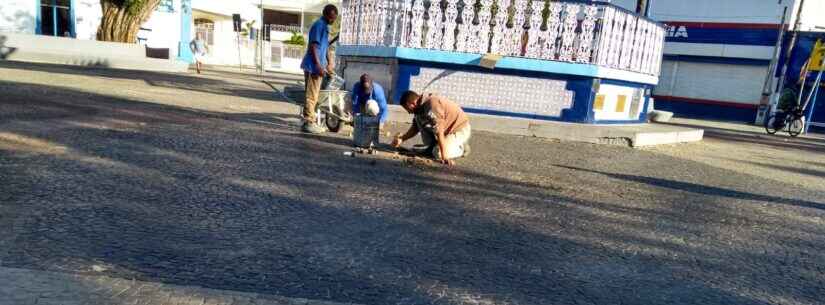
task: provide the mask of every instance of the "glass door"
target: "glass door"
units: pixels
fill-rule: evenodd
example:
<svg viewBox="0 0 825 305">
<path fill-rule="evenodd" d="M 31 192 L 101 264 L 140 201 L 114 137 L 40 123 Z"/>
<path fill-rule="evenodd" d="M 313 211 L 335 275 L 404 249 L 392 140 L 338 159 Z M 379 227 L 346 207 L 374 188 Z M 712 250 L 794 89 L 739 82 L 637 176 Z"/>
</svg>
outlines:
<svg viewBox="0 0 825 305">
<path fill-rule="evenodd" d="M 53 36 L 70 37 L 74 37 L 74 32 L 71 7 L 71 0 L 40 0 L 40 25 L 39 23 L 40 34 L 45 35 Z"/>
</svg>

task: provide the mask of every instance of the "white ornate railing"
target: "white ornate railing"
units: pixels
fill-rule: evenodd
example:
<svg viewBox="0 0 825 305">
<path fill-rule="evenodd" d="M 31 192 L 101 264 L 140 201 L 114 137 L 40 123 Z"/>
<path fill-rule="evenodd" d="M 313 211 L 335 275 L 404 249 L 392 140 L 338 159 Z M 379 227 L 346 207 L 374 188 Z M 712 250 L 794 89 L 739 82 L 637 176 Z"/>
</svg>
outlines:
<svg viewBox="0 0 825 305">
<path fill-rule="evenodd" d="M 281 32 L 291 32 L 302 33 L 302 29 L 301 26 L 297 25 L 292 25 L 272 24 L 267 25 L 269 26 L 270 31 Z"/>
<path fill-rule="evenodd" d="M 482 54 L 493 53 L 509 56 L 577 63 L 584 63 L 659 76 L 665 34 L 664 28 L 654 22 L 612 5 L 594 1 L 553 1 L 549 3 L 538 0 L 343 0 L 342 9 L 341 45 L 419 48 Z"/>
</svg>

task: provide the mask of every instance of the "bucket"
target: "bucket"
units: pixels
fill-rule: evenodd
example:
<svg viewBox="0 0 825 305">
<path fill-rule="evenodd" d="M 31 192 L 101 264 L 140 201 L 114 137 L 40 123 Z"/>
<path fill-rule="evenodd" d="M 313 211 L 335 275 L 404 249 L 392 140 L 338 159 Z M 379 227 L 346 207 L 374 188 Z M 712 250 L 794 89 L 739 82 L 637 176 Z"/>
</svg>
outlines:
<svg viewBox="0 0 825 305">
<path fill-rule="evenodd" d="M 329 74 L 323 78 L 322 81 L 322 89 L 327 90 L 340 90 L 344 87 L 345 83 L 345 79 L 340 76 L 333 74 Z"/>
<path fill-rule="evenodd" d="M 379 144 L 379 138 L 380 118 L 376 117 L 364 116 L 359 114 L 354 117 L 353 144 L 355 147 L 366 148 L 370 148 L 378 144 Z"/>
</svg>

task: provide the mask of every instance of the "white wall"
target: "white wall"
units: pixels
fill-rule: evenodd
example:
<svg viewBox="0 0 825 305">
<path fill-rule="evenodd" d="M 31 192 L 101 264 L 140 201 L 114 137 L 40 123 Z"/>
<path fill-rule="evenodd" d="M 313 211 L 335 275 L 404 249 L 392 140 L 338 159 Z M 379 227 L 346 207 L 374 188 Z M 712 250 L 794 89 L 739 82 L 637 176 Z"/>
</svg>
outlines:
<svg viewBox="0 0 825 305">
<path fill-rule="evenodd" d="M 597 99 L 601 99 L 601 109 L 595 109 L 596 105 L 594 105 L 594 117 L 597 120 L 638 120 L 641 107 L 643 107 L 644 102 L 641 96 L 641 90 L 629 87 L 605 84 L 599 85 L 599 91 L 597 95 Z M 620 99 L 624 99 L 624 105 L 619 104 Z"/>
<path fill-rule="evenodd" d="M 192 0 L 192 9 L 231 17 L 232 14 L 241 14 L 242 19 L 246 21 L 255 20 L 255 27 L 259 29 L 261 22 L 261 16 L 257 1 L 243 0 L 230 1 L 222 0 Z"/>
<path fill-rule="evenodd" d="M 181 35 L 181 29 L 180 0 L 175 0 L 175 11 L 170 13 L 168 12 L 157 11 L 152 14 L 148 21 L 141 26 L 152 31 L 147 32 L 145 37 L 147 38 L 146 45 L 152 48 L 169 48 L 170 59 L 174 57 L 178 54 L 178 46 Z"/>
<path fill-rule="evenodd" d="M 767 66 L 686 62 L 665 60 L 662 65 L 660 83 L 654 90 L 655 95 L 682 97 L 748 104 L 759 104 L 764 80 L 768 70 Z"/>
<path fill-rule="evenodd" d="M 650 9 L 650 15 L 654 20 L 665 21 L 706 22 L 731 23 L 758 23 L 779 24 L 784 7 L 793 5 L 792 0 L 692 0 L 688 1 L 674 0 L 653 0 Z"/>
<path fill-rule="evenodd" d="M 805 5 L 801 14 L 801 19 L 802 21 L 800 30 L 805 31 L 812 31 L 821 32 L 825 31 L 825 0 L 806 0 Z"/>
<path fill-rule="evenodd" d="M 637 0 L 612 0 L 611 3 L 612 4 L 626 9 L 635 12 L 637 5 Z"/>
<path fill-rule="evenodd" d="M 101 6 L 100 1 L 94 0 L 75 0 L 76 31 L 77 39 L 92 40 L 96 40 L 96 36 L 102 16 Z"/>
<path fill-rule="evenodd" d="M 683 55 L 711 57 L 734 58 L 741 58 L 767 60 L 772 59 L 774 52 L 774 47 L 770 46 L 731 45 L 721 44 L 689 43 L 667 42 L 664 48 L 664 54 L 671 55 Z"/>
<path fill-rule="evenodd" d="M 0 31 L 23 33 L 34 34 L 36 30 L 36 16 L 38 7 L 36 2 L 32 0 L 2 0 L 0 3 Z"/>
</svg>

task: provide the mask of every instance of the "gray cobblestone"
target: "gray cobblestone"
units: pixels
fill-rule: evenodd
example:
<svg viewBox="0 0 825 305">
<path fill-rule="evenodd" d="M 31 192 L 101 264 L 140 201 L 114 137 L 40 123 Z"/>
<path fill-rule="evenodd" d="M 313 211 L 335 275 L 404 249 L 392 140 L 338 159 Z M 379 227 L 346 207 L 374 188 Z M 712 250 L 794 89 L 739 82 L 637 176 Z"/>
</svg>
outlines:
<svg viewBox="0 0 825 305">
<path fill-rule="evenodd" d="M 210 289 L 117 279 L 104 276 L 84 276 L 80 277 L 68 274 L 14 268 L 0 267 L 0 283 L 13 285 L 0 286 L 0 305 L 83 305 L 87 304 L 100 305 L 110 304 L 117 305 L 228 305 L 236 304 L 279 305 L 307 305 L 307 299 L 293 299 L 277 296 Z M 125 293 L 117 295 L 95 293 L 89 283 L 99 286 L 113 285 L 120 289 L 125 289 Z M 349 305 L 340 303 L 316 303 L 327 305 Z"/>
<path fill-rule="evenodd" d="M 90 278 L 64 277 L 71 290 L 104 303 L 116 304 L 123 299 L 111 296 L 138 282 L 162 283 L 160 303 L 177 304 L 190 301 L 185 291 L 193 286 L 240 294 L 238 304 L 253 304 L 269 295 L 329 301 L 387 305 L 532 304 L 820 304 L 825 291 L 825 198 L 822 187 L 810 187 L 825 178 L 824 142 L 814 138 L 785 149 L 761 138 L 726 135 L 717 142 L 673 147 L 674 152 L 562 143 L 478 133 L 472 138 L 474 154 L 450 169 L 378 156 L 343 157 L 341 152 L 350 150 L 350 141 L 339 135 L 308 136 L 295 132 L 296 117 L 286 114 L 260 82 L 245 76 L 194 76 L 88 70 L 0 62 L 0 229 L 2 267 L 52 271 L 47 279 L 64 274 L 84 274 Z M 731 148 L 747 147 L 751 155 L 762 155 L 759 166 L 807 177 L 806 183 L 788 183 L 736 164 L 751 162 Z M 15 287 L 29 296 L 52 289 L 39 273 L 14 271 L 26 282 Z M 721 165 L 714 158 L 734 159 Z M 778 148 L 765 155 L 764 146 Z M 701 158 L 681 156 L 681 150 Z"/>
</svg>

